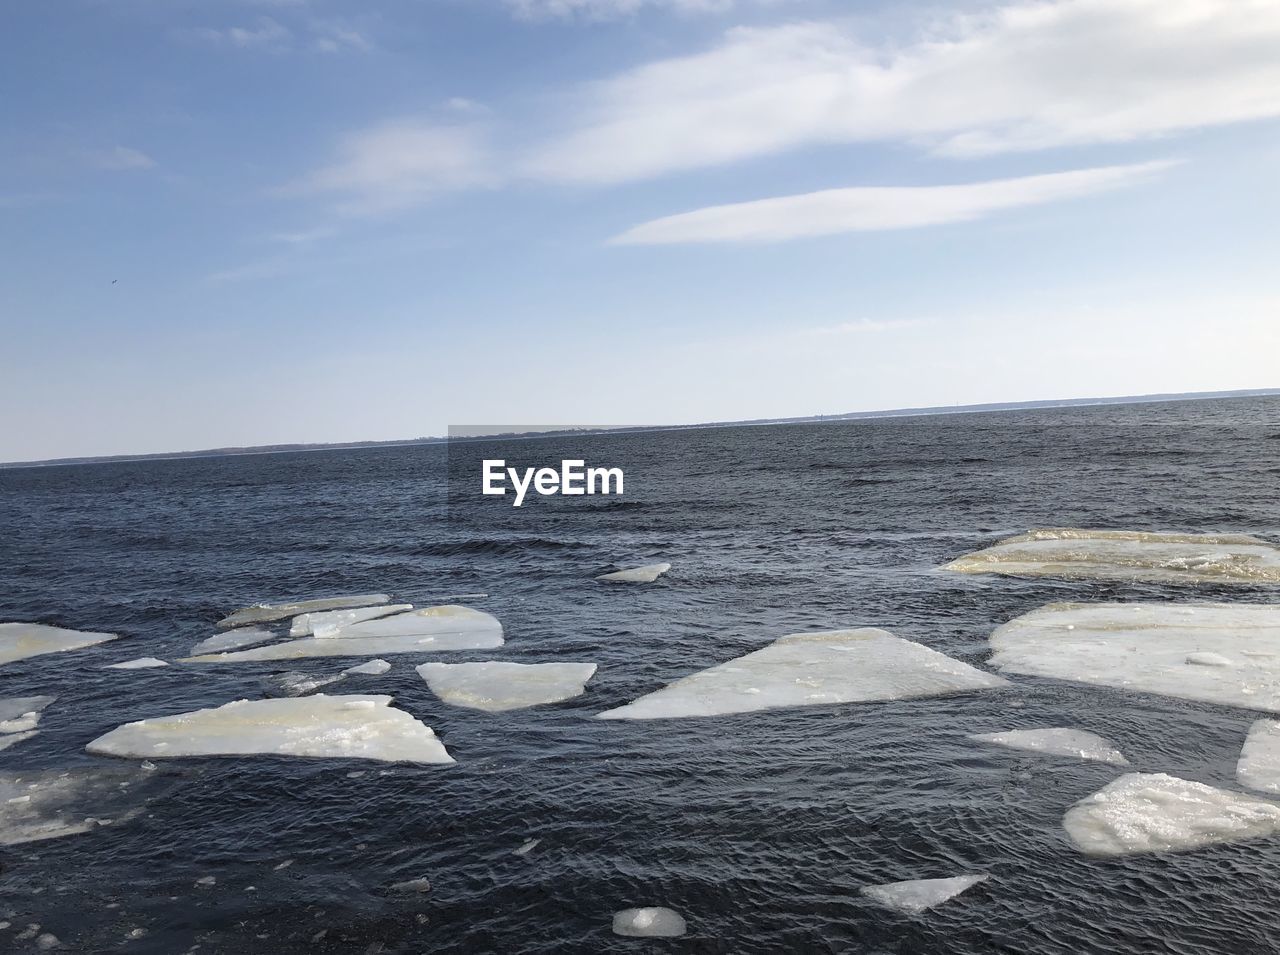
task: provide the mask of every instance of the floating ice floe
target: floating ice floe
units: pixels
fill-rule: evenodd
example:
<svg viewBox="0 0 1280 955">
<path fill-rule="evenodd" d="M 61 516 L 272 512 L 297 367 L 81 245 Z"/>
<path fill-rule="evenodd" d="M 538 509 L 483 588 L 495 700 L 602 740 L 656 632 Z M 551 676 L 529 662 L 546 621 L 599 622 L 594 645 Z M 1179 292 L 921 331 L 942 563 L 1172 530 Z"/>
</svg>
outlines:
<svg viewBox="0 0 1280 955">
<path fill-rule="evenodd" d="M 258 627 L 245 627 L 216 634 L 194 645 L 190 651 L 192 655 L 227 651 L 266 642 L 274 638 L 274 634 L 269 630 Z"/>
<path fill-rule="evenodd" d="M 256 604 L 236 611 L 216 623 L 219 628 L 230 628 L 247 624 L 264 623 L 313 612 L 361 607 L 388 603 L 392 597 L 386 594 L 366 594 L 312 599 L 290 602 Z"/>
<path fill-rule="evenodd" d="M 512 851 L 512 855 L 524 857 L 540 844 L 541 838 L 535 838 L 526 841 L 520 846 Z"/>
<path fill-rule="evenodd" d="M 166 661 L 153 657 L 142 657 L 131 660 L 109 665 L 103 668 L 130 670 L 161 667 L 165 667 L 169 665 Z"/>
<path fill-rule="evenodd" d="M 1077 577 L 1174 582 L 1207 582 L 1233 584 L 1280 583 L 1280 548 L 1252 536 L 1052 528 L 1035 530 L 999 542 L 991 547 L 960 557 L 943 568 L 962 573 L 995 573 L 1019 576 Z"/>
<path fill-rule="evenodd" d="M 39 734 L 39 730 L 28 730 L 30 731 L 17 732 L 0 735 L 0 751 L 4 751 L 14 745 Z"/>
<path fill-rule="evenodd" d="M 684 935 L 687 929 L 686 921 L 680 914 L 669 908 L 661 907 L 629 908 L 616 913 L 613 918 L 612 929 L 615 934 L 630 937 L 675 937 Z"/>
<path fill-rule="evenodd" d="M 1147 604 L 1092 603 L 1060 603 L 1048 605 L 1011 621 L 994 631 L 989 642 L 996 652 L 988 662 L 1006 673 L 1049 677 L 1280 713 L 1280 604 L 1163 603 Z"/>
<path fill-rule="evenodd" d="M 376 659 L 357 665 L 353 666 L 342 671 L 342 675 L 381 675 L 387 672 L 391 669 L 391 665 L 388 661 L 380 659 Z"/>
<path fill-rule="evenodd" d="M 149 782 L 155 777 L 135 767 L 114 767 L 0 773 L 0 845 L 12 845 L 71 835 L 126 821 L 142 811 Z"/>
<path fill-rule="evenodd" d="M 1237 777 L 1241 784 L 1252 789 L 1280 794 L 1280 722 L 1269 720 L 1257 720 L 1251 726 L 1237 764 Z"/>
<path fill-rule="evenodd" d="M 0 624 L 0 665 L 40 655 L 84 648 L 117 639 L 118 635 L 105 633 L 85 632 L 32 623 L 11 622 Z"/>
<path fill-rule="evenodd" d="M 290 659 L 327 656 L 364 656 L 411 652 L 428 652 L 495 648 L 503 644 L 502 625 L 492 615 L 463 606 L 447 605 L 421 609 L 351 625 L 332 637 L 310 637 L 233 652 L 194 656 L 182 662 L 231 662 Z"/>
<path fill-rule="evenodd" d="M 1090 732 L 1068 728 L 1055 727 L 1042 729 L 1018 730 L 985 734 L 972 734 L 969 738 L 976 741 L 998 745 L 1013 749 L 1054 755 L 1074 757 L 1081 760 L 1102 762 L 1117 765 L 1128 765 L 1128 761 L 1110 741 Z"/>
<path fill-rule="evenodd" d="M 1089 855 L 1111 856 L 1150 852 L 1177 851 L 1268 835 L 1280 829 L 1280 804 L 1163 774 L 1128 773 L 1074 805 L 1065 815 L 1062 823 L 1072 841 L 1082 851 Z"/>
<path fill-rule="evenodd" d="M 635 583 L 647 583 L 652 582 L 670 570 L 672 565 L 669 563 L 663 562 L 626 569 L 597 576 L 597 580 L 612 582 Z"/>
<path fill-rule="evenodd" d="M 56 696 L 42 695 L 40 696 L 0 698 L 0 733 L 19 733 L 33 730 L 38 724 L 43 710 L 57 699 Z"/>
<path fill-rule="evenodd" d="M 492 712 L 497 712 L 559 702 L 581 695 L 598 667 L 591 663 L 560 663 L 528 664 L 489 661 L 457 664 L 427 663 L 416 667 L 416 671 L 427 683 L 433 693 L 443 701 L 452 705 Z"/>
<path fill-rule="evenodd" d="M 315 675 L 297 671 L 288 671 L 272 675 L 265 680 L 271 691 L 291 697 L 303 696 L 323 687 L 345 679 L 345 673 L 330 675 Z"/>
<path fill-rule="evenodd" d="M 1006 685 L 1003 679 L 880 629 L 865 628 L 788 635 L 757 651 L 691 675 L 621 707 L 598 714 L 600 719 L 644 719 L 716 715 L 809 705 L 890 700 L 943 695 Z"/>
<path fill-rule="evenodd" d="M 432 730 L 408 713 L 391 707 L 392 697 L 384 695 L 318 695 L 288 699 L 240 700 L 217 707 L 125 724 L 90 742 L 86 748 L 90 753 L 129 757 L 165 757 L 235 755 L 266 755 L 356 758 L 424 763 L 454 763 Z"/>
<path fill-rule="evenodd" d="M 413 604 L 388 604 L 383 606 L 304 613 L 293 618 L 288 636 L 297 637 L 311 635 L 322 637 L 334 636 L 343 628 L 360 622 L 412 610 Z"/>
<path fill-rule="evenodd" d="M 989 878 L 988 874 L 971 874 L 955 877 L 903 881 L 878 885 L 864 886 L 860 892 L 880 905 L 908 914 L 919 914 L 945 902 Z"/>
</svg>

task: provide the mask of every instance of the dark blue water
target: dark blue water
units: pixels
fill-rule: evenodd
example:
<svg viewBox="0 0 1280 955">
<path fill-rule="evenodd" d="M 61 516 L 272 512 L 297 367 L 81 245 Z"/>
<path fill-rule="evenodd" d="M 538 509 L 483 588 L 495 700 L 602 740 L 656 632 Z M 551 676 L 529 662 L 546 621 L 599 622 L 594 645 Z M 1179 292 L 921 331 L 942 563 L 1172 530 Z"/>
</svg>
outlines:
<svg viewBox="0 0 1280 955">
<path fill-rule="evenodd" d="M 227 611 L 259 599 L 382 591 L 418 605 L 460 592 L 504 622 L 508 644 L 499 651 L 443 655 L 444 660 L 597 661 L 601 669 L 583 697 L 555 706 L 493 715 L 441 705 L 411 669 L 428 656 L 393 655 L 391 673 L 334 690 L 394 693 L 398 704 L 435 728 L 459 762 L 451 767 L 261 758 L 170 761 L 162 767 L 169 786 L 130 824 L 0 851 L 0 949 L 32 922 L 81 951 L 200 952 L 1272 952 L 1280 935 L 1280 840 L 1265 840 L 1181 854 L 1097 861 L 1077 854 L 1059 827 L 1063 811 L 1116 776 L 1116 769 L 976 746 L 966 734 L 1045 725 L 1080 726 L 1112 738 L 1140 771 L 1164 771 L 1229 788 L 1251 712 L 1026 677 L 1010 689 L 943 699 L 834 706 L 706 719 L 625 723 L 590 719 L 665 683 L 801 630 L 875 625 L 980 666 L 993 627 L 1050 600 L 1275 599 L 1275 591 L 965 577 L 936 572 L 941 562 L 1031 526 L 1059 525 L 1253 533 L 1280 542 L 1280 401 L 1274 398 L 555 439 L 456 449 L 451 470 L 441 446 L 0 470 L 0 618 L 122 633 L 120 642 L 0 667 L 0 696 L 57 693 L 36 737 L 0 754 L 0 770 L 99 765 L 84 743 L 123 722 L 259 695 L 272 663 L 113 671 L 101 665 L 142 655 L 179 658 Z M 519 510 L 479 495 L 478 456 L 549 464 L 570 456 L 626 469 L 626 496 L 536 501 Z M 863 884 L 982 870 L 993 879 L 923 917 L 896 916 L 859 896 Z M 685 939 L 645 942 L 611 935 L 613 912 L 640 904 L 671 905 L 689 919 Z M 603 570 L 668 559 L 674 570 L 649 587 L 602 586 L 591 579 Z M 288 667 L 329 674 L 357 661 L 320 659 Z M 388 885 L 426 876 L 433 890 L 406 896 Z M 532 837 L 542 842 L 525 858 L 510 852 Z"/>
</svg>

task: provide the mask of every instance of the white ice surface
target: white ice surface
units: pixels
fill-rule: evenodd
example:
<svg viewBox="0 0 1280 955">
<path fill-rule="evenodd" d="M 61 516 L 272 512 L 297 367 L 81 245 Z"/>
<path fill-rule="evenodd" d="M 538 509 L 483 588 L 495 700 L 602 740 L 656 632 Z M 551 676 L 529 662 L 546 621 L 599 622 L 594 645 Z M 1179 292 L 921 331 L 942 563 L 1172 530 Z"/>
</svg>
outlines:
<svg viewBox="0 0 1280 955">
<path fill-rule="evenodd" d="M 1280 829 L 1280 804 L 1164 774 L 1129 773 L 1075 804 L 1065 815 L 1062 823 L 1073 843 L 1086 854 L 1105 856 L 1184 850 L 1268 835 Z"/>
<path fill-rule="evenodd" d="M 124 767 L 111 766 L 88 769 L 25 771 L 0 773 L 0 845 L 12 845 L 87 832 L 99 826 L 122 822 L 138 814 L 143 808 L 146 785 L 155 776 L 134 766 Z"/>
<path fill-rule="evenodd" d="M 962 876 L 943 878 L 912 880 L 862 887 L 861 893 L 881 905 L 908 914 L 918 914 L 945 902 L 989 878 L 988 874 L 970 874 Z"/>
<path fill-rule="evenodd" d="M 278 694 L 294 697 L 305 695 L 325 686 L 344 680 L 346 677 L 345 673 L 316 675 L 298 671 L 289 671 L 275 674 L 266 678 L 267 685 Z"/>
<path fill-rule="evenodd" d="M 0 698 L 0 733 L 17 733 L 32 730 L 38 724 L 42 711 L 57 699 L 57 696 L 43 695 L 41 696 Z"/>
<path fill-rule="evenodd" d="M 388 603 L 391 598 L 386 594 L 365 594 L 311 599 L 290 602 L 262 603 L 239 609 L 218 622 L 217 627 L 227 628 L 250 624 L 270 622 L 306 613 L 368 606 Z"/>
<path fill-rule="evenodd" d="M 671 569 L 671 563 L 663 562 L 626 569 L 597 576 L 597 580 L 612 582 L 635 583 L 647 583 L 655 581 L 657 578 Z"/>
<path fill-rule="evenodd" d="M 9 733 L 0 736 L 0 751 L 3 751 L 20 742 L 38 735 L 39 730 L 29 730 L 29 731 Z"/>
<path fill-rule="evenodd" d="M 671 909 L 663 907 L 645 907 L 622 910 L 614 915 L 612 927 L 614 933 L 622 936 L 635 937 L 675 937 L 684 935 L 687 929 L 685 919 L 678 913 Z"/>
<path fill-rule="evenodd" d="M 140 669 L 160 667 L 164 667 L 169 665 L 166 661 L 153 657 L 142 657 L 119 663 L 108 665 L 103 668 L 118 669 Z"/>
<path fill-rule="evenodd" d="M 1274 793 L 1280 793 L 1280 722 L 1269 720 L 1256 720 L 1250 728 L 1237 764 L 1237 777 L 1241 784 L 1249 788 Z"/>
<path fill-rule="evenodd" d="M 391 665 L 388 661 L 380 659 L 376 659 L 357 665 L 353 666 L 341 672 L 345 675 L 380 675 L 386 673 L 391 669 Z"/>
<path fill-rule="evenodd" d="M 413 604 L 390 604 L 381 606 L 352 609 L 312 612 L 294 616 L 288 635 L 295 638 L 310 635 L 321 637 L 333 636 L 344 627 L 360 622 L 412 610 Z"/>
<path fill-rule="evenodd" d="M 788 707 L 853 702 L 893 700 L 950 694 L 1006 685 L 1006 680 L 879 629 L 863 628 L 784 636 L 762 649 L 689 676 L 623 706 L 597 714 L 600 719 L 643 719 L 716 715 Z"/>
<path fill-rule="evenodd" d="M 503 645 L 502 628 L 496 617 L 464 606 L 446 605 L 417 610 L 352 625 L 333 637 L 311 637 L 226 653 L 194 656 L 182 662 L 230 662 L 290 659 L 327 656 L 367 656 L 396 653 L 481 649 L 488 649 Z"/>
<path fill-rule="evenodd" d="M 1018 730 L 985 734 L 973 734 L 969 738 L 976 741 L 998 745 L 1013 749 L 1108 763 L 1115 765 L 1128 765 L 1128 761 L 1110 741 L 1093 733 L 1071 728 L 1056 727 L 1040 729 Z"/>
<path fill-rule="evenodd" d="M 216 634 L 194 645 L 190 651 L 192 655 L 227 651 L 266 642 L 274 638 L 274 634 L 269 630 L 259 627 L 245 627 Z"/>
<path fill-rule="evenodd" d="M 44 654 L 78 649 L 118 639 L 116 634 L 78 631 L 39 624 L 11 622 L 0 624 L 0 665 Z"/>
<path fill-rule="evenodd" d="M 990 547 L 958 558 L 943 568 L 963 573 L 996 573 L 1019 576 L 1078 577 L 1171 582 L 1207 582 L 1231 584 L 1280 583 L 1280 548 L 1254 537 L 1243 535 L 1223 535 L 1053 528 L 1036 530 L 1003 540 Z"/>
<path fill-rule="evenodd" d="M 240 700 L 217 707 L 125 724 L 90 742 L 85 749 L 96 754 L 144 758 L 227 755 L 267 755 L 358 758 L 425 763 L 450 763 L 454 761 L 430 729 L 408 713 L 391 707 L 392 697 L 384 695 L 319 695 L 288 699 Z"/>
<path fill-rule="evenodd" d="M 416 667 L 416 671 L 427 683 L 433 693 L 443 701 L 452 705 L 492 712 L 497 712 L 559 702 L 581 695 L 585 690 L 585 684 L 596 672 L 596 663 L 561 663 L 527 664 L 490 661 L 458 664 L 428 663 Z"/>
<path fill-rule="evenodd" d="M 1049 604 L 999 627 L 989 639 L 995 653 L 988 662 L 1003 672 L 1069 680 L 1280 713 L 1280 604 L 1136 603 Z M 1210 666 L 1200 656 L 1212 653 Z"/>
</svg>

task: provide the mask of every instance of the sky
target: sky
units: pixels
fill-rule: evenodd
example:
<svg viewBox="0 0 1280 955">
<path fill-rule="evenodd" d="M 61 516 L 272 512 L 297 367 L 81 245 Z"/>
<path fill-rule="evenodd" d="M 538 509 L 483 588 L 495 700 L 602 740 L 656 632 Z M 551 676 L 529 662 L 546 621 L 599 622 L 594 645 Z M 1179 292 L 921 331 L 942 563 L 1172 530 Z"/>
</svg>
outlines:
<svg viewBox="0 0 1280 955">
<path fill-rule="evenodd" d="M 1280 0 L 1031 0 L 837 3 L 820 0 L 51 0 L 4 5 L 0 36 L 0 461 L 286 443 L 408 438 L 445 433 L 449 425 L 529 421 L 666 424 L 987 402 L 1280 386 Z"/>
</svg>

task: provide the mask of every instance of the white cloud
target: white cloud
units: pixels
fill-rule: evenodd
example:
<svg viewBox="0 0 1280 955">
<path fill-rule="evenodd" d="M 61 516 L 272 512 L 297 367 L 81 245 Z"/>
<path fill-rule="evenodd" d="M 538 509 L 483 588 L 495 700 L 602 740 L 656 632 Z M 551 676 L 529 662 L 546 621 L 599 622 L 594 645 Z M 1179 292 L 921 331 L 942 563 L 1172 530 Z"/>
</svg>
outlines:
<svg viewBox="0 0 1280 955">
<path fill-rule="evenodd" d="M 123 171 L 147 169 L 152 168 L 156 165 L 155 160 L 141 151 L 133 148 L 118 145 L 110 149 L 90 153 L 88 157 L 89 162 L 98 168 L 115 171 Z"/>
<path fill-rule="evenodd" d="M 312 21 L 311 27 L 313 48 L 320 52 L 333 53 L 345 51 L 370 52 L 373 48 L 373 43 L 361 32 L 343 21 L 335 20 Z"/>
<path fill-rule="evenodd" d="M 285 53 L 303 51 L 334 53 L 345 51 L 370 52 L 375 46 L 367 36 L 344 20 L 334 19 L 313 19 L 295 23 L 295 30 L 270 17 L 261 17 L 251 26 L 233 26 L 222 29 L 202 28 L 184 34 L 214 45 L 273 53 Z"/>
<path fill-rule="evenodd" d="M 779 241 L 850 232 L 900 229 L 968 221 L 1002 210 L 1085 196 L 1141 182 L 1171 166 L 1170 162 L 1148 162 L 955 185 L 894 187 L 850 187 L 704 208 L 641 223 L 611 240 L 612 244 L 664 244 L 708 242 Z"/>
<path fill-rule="evenodd" d="M 352 214 L 374 214 L 397 211 L 426 201 L 442 193 L 490 185 L 495 182 L 482 129 L 475 125 L 443 125 L 417 120 L 397 120 L 371 127 L 346 138 L 333 161 L 280 191 L 286 195 L 332 195 L 338 197 L 340 210 Z"/>
<path fill-rule="evenodd" d="M 568 132 L 536 152 L 526 171 L 535 177 L 569 181 L 617 182 L 729 162 L 821 143 L 910 142 L 949 156 L 969 156 L 1079 144 L 1130 141 L 1198 128 L 1280 115 L 1280 4 L 1270 0 L 1034 0 L 938 19 L 905 43 L 876 42 L 845 22 L 806 22 L 774 27 L 733 29 L 710 51 L 647 64 L 586 88 L 584 105 Z"/>
<path fill-rule="evenodd" d="M 276 51 L 283 50 L 290 46 L 293 40 L 293 34 L 288 28 L 270 17 L 260 17 L 253 26 L 232 26 L 224 29 L 204 28 L 192 31 L 195 36 L 213 44 L 233 46 L 240 49 L 258 49 Z"/>
<path fill-rule="evenodd" d="M 735 6 L 735 0 L 506 0 L 506 4 L 522 19 L 536 19 L 576 17 L 600 20 L 617 18 L 632 15 L 647 7 L 663 8 L 682 14 L 692 14 L 722 12 Z"/>
</svg>

